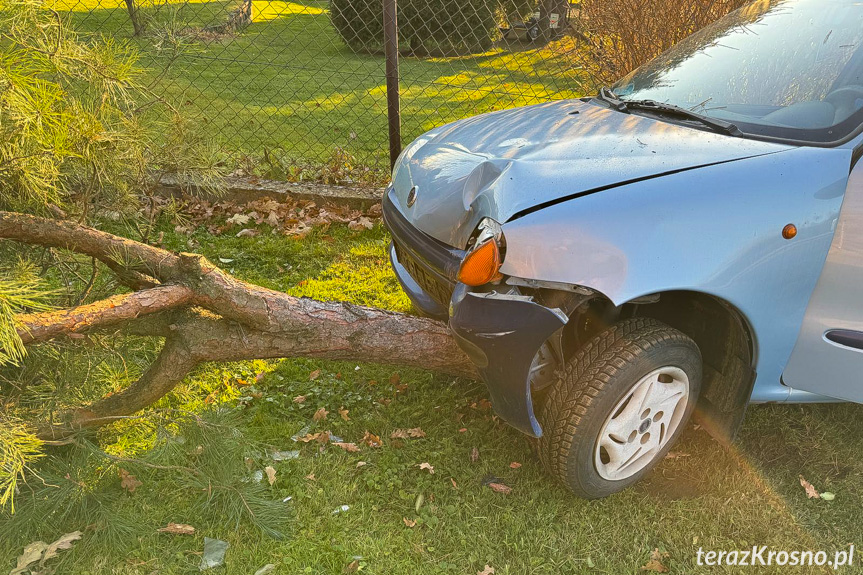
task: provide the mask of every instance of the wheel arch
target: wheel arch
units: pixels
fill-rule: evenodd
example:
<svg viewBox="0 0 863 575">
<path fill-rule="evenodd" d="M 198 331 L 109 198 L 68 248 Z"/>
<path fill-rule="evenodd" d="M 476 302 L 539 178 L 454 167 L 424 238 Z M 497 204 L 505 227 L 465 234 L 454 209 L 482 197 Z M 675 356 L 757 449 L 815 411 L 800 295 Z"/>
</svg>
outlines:
<svg viewBox="0 0 863 575">
<path fill-rule="evenodd" d="M 743 420 L 755 380 L 757 352 L 757 340 L 753 328 L 739 309 L 726 300 L 708 293 L 688 290 L 672 290 L 640 296 L 616 306 L 610 299 L 598 293 L 571 312 L 569 323 L 572 327 L 564 341 L 565 346 L 571 348 L 577 347 L 599 330 L 620 319 L 639 316 L 653 318 L 679 330 L 693 339 L 701 350 L 704 364 L 702 387 L 696 417 L 701 425 L 718 439 L 729 441 L 733 439 Z"/>
</svg>

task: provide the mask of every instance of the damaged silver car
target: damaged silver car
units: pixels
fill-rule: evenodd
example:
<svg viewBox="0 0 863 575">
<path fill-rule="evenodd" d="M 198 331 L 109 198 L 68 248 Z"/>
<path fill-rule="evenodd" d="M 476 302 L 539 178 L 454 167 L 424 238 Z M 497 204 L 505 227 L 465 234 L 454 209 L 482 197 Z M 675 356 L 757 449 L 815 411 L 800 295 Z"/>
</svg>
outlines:
<svg viewBox="0 0 863 575">
<path fill-rule="evenodd" d="M 405 291 L 422 313 L 448 321 L 459 344 L 481 370 L 496 412 L 512 426 L 538 439 L 540 457 L 549 471 L 581 497 L 607 496 L 632 484 L 664 457 L 696 408 L 711 432 L 732 438 L 750 402 L 863 401 L 863 164 L 863 4 L 853 1 L 777 0 L 756 2 L 726 16 L 591 98 L 561 101 L 482 115 L 437 128 L 415 140 L 400 155 L 384 199 L 384 220 L 392 235 L 391 263 Z"/>
</svg>

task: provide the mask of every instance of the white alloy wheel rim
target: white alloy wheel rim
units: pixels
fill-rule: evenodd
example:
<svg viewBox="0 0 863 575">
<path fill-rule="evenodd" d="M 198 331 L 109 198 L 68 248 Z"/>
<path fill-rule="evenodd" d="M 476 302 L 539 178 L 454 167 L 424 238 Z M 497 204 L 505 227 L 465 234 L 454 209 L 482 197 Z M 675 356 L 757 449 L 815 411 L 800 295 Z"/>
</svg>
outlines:
<svg viewBox="0 0 863 575">
<path fill-rule="evenodd" d="M 604 479 L 612 481 L 624 480 L 636 474 L 652 462 L 674 434 L 681 423 L 689 401 L 689 378 L 681 368 L 666 366 L 650 372 L 635 384 L 616 405 L 602 427 L 595 448 L 595 465 L 598 473 Z"/>
</svg>

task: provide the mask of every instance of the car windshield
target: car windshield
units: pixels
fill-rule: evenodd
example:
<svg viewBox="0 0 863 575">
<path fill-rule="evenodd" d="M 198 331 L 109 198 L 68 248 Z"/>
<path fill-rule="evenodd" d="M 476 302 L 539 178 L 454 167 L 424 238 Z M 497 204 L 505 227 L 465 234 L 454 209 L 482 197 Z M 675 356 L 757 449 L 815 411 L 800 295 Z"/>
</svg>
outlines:
<svg viewBox="0 0 863 575">
<path fill-rule="evenodd" d="M 648 100 L 675 105 L 711 117 L 731 122 L 747 134 L 820 143 L 836 142 L 852 134 L 863 122 L 863 2 L 848 0 L 762 0 L 743 7 L 687 38 L 662 55 L 626 76 L 613 87 L 614 93 L 623 101 Z"/>
</svg>

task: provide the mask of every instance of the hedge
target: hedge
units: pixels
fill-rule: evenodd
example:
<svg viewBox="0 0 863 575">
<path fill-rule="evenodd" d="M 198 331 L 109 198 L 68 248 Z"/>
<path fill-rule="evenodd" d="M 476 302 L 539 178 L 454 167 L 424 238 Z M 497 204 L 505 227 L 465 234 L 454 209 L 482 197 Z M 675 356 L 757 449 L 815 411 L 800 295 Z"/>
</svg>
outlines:
<svg viewBox="0 0 863 575">
<path fill-rule="evenodd" d="M 489 47 L 496 37 L 498 24 L 507 16 L 521 17 L 532 12 L 537 0 L 398 0 L 399 39 L 409 43 L 412 49 L 419 52 L 448 51 L 460 52 L 481 50 Z M 335 28 L 344 41 L 356 52 L 378 52 L 383 47 L 382 0 L 330 0 L 330 17 Z"/>
</svg>

